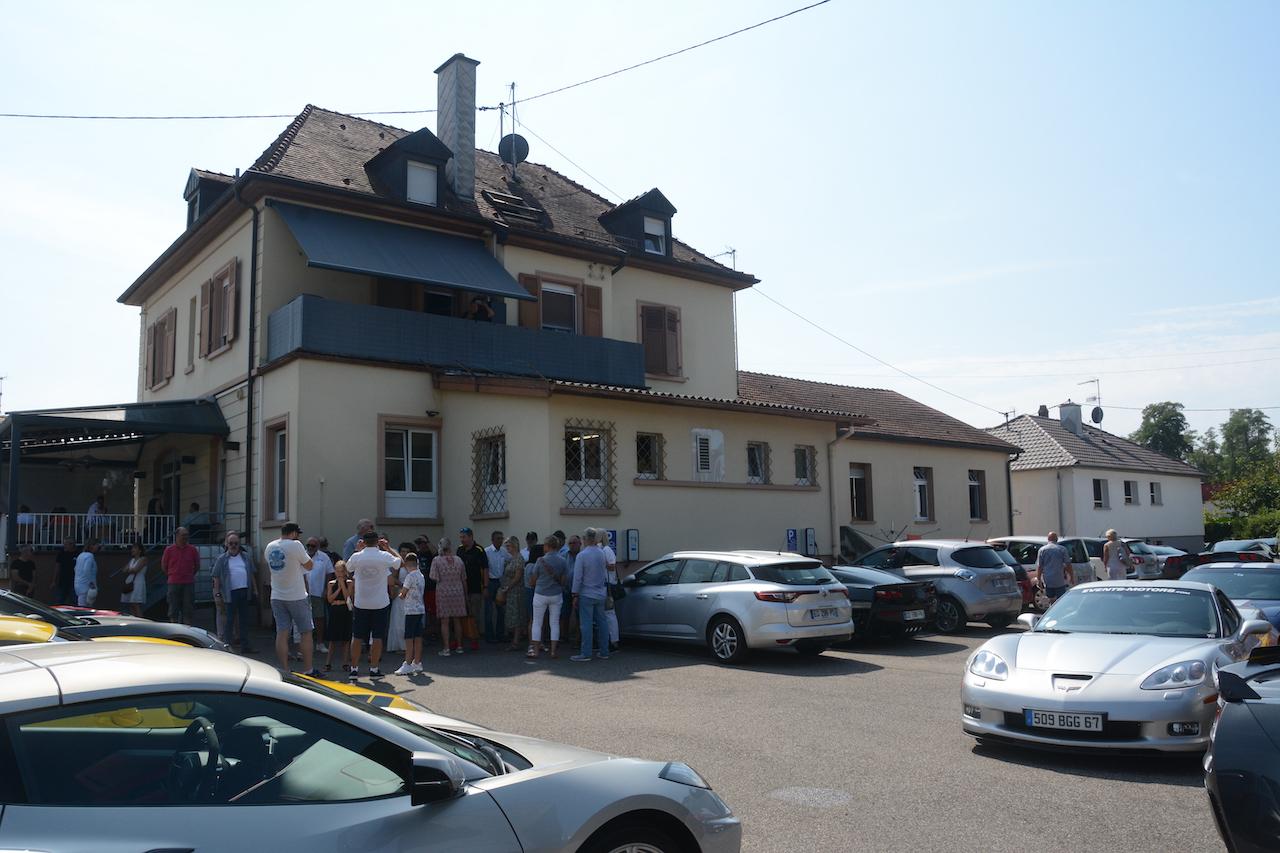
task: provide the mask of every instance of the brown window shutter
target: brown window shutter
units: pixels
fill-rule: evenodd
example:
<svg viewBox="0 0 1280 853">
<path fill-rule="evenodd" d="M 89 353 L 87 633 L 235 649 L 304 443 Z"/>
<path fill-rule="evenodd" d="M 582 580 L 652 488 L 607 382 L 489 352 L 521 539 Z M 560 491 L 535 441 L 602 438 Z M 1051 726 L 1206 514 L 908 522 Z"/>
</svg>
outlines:
<svg viewBox="0 0 1280 853">
<path fill-rule="evenodd" d="M 155 341 L 157 325 L 153 323 L 146 328 L 145 343 L 144 365 L 145 377 L 145 384 L 148 389 L 152 388 L 156 382 L 154 374 Z"/>
<path fill-rule="evenodd" d="M 521 273 L 518 277 L 519 284 L 538 301 L 529 301 L 521 300 L 519 306 L 519 324 L 527 328 L 540 329 L 541 323 L 540 282 L 535 275 Z"/>
<path fill-rule="evenodd" d="M 598 286 L 582 285 L 583 307 L 582 329 L 585 336 L 603 337 L 602 289 Z"/>
<path fill-rule="evenodd" d="M 167 380 L 173 376 L 175 364 L 176 344 L 176 331 L 177 309 L 173 307 L 166 315 L 164 322 L 164 347 L 163 351 L 164 365 L 163 378 Z"/>
<path fill-rule="evenodd" d="M 212 348 L 210 327 L 211 309 L 212 281 L 205 281 L 201 286 L 200 292 L 199 351 L 201 357 L 205 357 Z"/>
<path fill-rule="evenodd" d="M 239 266 L 238 259 L 233 259 L 229 264 L 226 302 L 228 315 L 225 325 L 225 338 L 228 344 L 235 340 L 238 334 L 239 308 L 239 285 L 238 274 Z"/>
<path fill-rule="evenodd" d="M 665 309 L 665 321 L 666 331 L 665 338 L 666 360 L 668 374 L 678 375 L 682 370 L 680 347 L 680 319 L 679 312 L 674 309 Z"/>
<path fill-rule="evenodd" d="M 659 375 L 667 373 L 667 350 L 665 342 L 665 309 L 654 306 L 641 306 L 641 331 L 646 373 Z"/>
</svg>

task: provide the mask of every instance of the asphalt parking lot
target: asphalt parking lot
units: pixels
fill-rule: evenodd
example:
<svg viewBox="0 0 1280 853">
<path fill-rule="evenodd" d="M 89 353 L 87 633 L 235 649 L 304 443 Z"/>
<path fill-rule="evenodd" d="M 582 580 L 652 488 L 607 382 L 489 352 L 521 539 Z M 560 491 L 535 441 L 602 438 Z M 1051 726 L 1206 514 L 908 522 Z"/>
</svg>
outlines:
<svg viewBox="0 0 1280 853">
<path fill-rule="evenodd" d="M 811 659 L 780 653 L 758 655 L 741 668 L 720 667 L 695 648 L 629 643 L 608 661 L 572 663 L 566 657 L 527 664 L 521 654 L 483 645 L 481 653 L 442 658 L 431 652 L 423 659 L 428 672 L 412 678 L 387 677 L 380 684 L 446 714 L 505 730 L 615 753 L 660 760 L 682 759 L 703 773 L 744 822 L 744 851 L 1028 851 L 1198 851 L 1222 849 L 1213 826 L 1197 759 L 1089 758 L 979 747 L 959 730 L 958 682 L 965 655 L 995 632 L 975 625 L 964 634 L 860 645 Z"/>
</svg>

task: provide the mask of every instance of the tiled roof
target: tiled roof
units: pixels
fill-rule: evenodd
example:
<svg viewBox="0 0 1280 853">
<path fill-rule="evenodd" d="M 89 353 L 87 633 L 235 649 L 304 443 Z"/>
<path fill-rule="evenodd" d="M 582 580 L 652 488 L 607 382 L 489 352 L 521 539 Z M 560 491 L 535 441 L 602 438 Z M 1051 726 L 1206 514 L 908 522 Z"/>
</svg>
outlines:
<svg viewBox="0 0 1280 853">
<path fill-rule="evenodd" d="M 853 387 L 744 371 L 738 371 L 739 399 L 825 409 L 864 415 L 872 420 L 872 424 L 854 426 L 853 436 L 862 438 L 976 447 L 1009 453 L 1016 452 L 1017 448 L 979 429 L 891 390 Z"/>
<path fill-rule="evenodd" d="M 459 199 L 449 192 L 440 207 L 452 212 L 491 220 L 514 231 L 549 234 L 613 251 L 637 248 L 609 234 L 598 219 L 616 205 L 554 170 L 531 161 L 520 164 L 517 170 L 518 180 L 512 180 L 510 170 L 495 153 L 476 150 L 476 197 L 472 200 Z M 308 105 L 260 156 L 250 170 L 376 196 L 364 166 L 375 154 L 412 131 Z M 720 274 L 738 277 L 746 284 L 755 281 L 749 275 L 738 273 L 677 240 L 673 241 L 673 260 Z M 539 222 L 504 216 L 482 193 L 486 191 L 516 197 L 545 214 Z"/>
<path fill-rule="evenodd" d="M 1011 463 L 1012 470 L 1048 469 L 1077 466 L 1116 469 L 1198 477 L 1203 476 L 1196 468 L 1131 441 L 1088 425 L 1083 425 L 1084 436 L 1079 436 L 1064 427 L 1058 419 L 1027 415 L 1023 415 L 1003 425 L 990 428 L 986 431 L 1021 447 L 1021 455 Z"/>
<path fill-rule="evenodd" d="M 732 408 L 769 413 L 811 415 L 827 419 L 858 419 L 858 415 L 846 411 L 812 406 L 799 405 L 782 402 L 753 400 L 738 398 L 720 398 L 696 395 L 684 395 L 638 388 L 556 380 L 551 383 L 556 388 L 571 392 L 596 393 L 617 397 L 694 405 L 701 404 L 723 408 Z"/>
<path fill-rule="evenodd" d="M 234 176 L 218 172 L 198 168 L 194 168 L 193 171 L 198 178 L 216 181 L 229 184 L 235 181 Z"/>
</svg>

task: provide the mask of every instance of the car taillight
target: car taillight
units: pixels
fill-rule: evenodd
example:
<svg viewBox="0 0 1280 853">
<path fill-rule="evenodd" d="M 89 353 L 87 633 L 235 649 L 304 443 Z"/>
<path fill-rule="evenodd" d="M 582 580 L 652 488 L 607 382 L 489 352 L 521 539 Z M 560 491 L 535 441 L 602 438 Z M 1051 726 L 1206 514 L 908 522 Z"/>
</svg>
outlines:
<svg viewBox="0 0 1280 853">
<path fill-rule="evenodd" d="M 875 595 L 876 599 L 884 601 L 898 601 L 904 599 L 904 594 L 901 590 L 891 589 L 875 589 Z"/>
<path fill-rule="evenodd" d="M 828 592 L 836 594 L 842 595 L 847 598 L 849 597 L 849 592 L 847 588 L 841 585 L 837 587 L 832 588 L 828 588 Z"/>
<path fill-rule="evenodd" d="M 796 592 L 766 592 L 756 591 L 755 596 L 758 600 L 769 602 L 789 603 L 795 601 L 800 593 Z"/>
</svg>

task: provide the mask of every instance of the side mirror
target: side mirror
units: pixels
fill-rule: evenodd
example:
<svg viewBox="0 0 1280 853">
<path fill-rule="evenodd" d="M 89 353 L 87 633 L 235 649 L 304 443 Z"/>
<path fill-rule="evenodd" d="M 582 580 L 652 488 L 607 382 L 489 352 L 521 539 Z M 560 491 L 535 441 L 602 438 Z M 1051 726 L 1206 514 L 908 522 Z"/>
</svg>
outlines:
<svg viewBox="0 0 1280 853">
<path fill-rule="evenodd" d="M 1242 640 L 1250 636 L 1257 635 L 1268 635 L 1272 630 L 1272 626 L 1268 621 L 1257 619 L 1248 619 L 1243 622 L 1238 632 L 1238 639 Z"/>
<path fill-rule="evenodd" d="M 451 799 L 459 795 L 466 785 L 465 774 L 460 763 L 452 757 L 425 752 L 414 752 L 411 759 L 410 784 L 411 804 L 415 806 Z"/>
<path fill-rule="evenodd" d="M 643 585 L 643 581 L 639 580 L 635 575 L 629 575 L 622 582 L 624 587 L 634 587 Z"/>
<path fill-rule="evenodd" d="M 1039 620 L 1039 615 L 1031 613 L 1022 613 L 1017 618 L 1017 622 L 1023 625 L 1028 629 L 1033 629 Z"/>
</svg>

